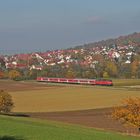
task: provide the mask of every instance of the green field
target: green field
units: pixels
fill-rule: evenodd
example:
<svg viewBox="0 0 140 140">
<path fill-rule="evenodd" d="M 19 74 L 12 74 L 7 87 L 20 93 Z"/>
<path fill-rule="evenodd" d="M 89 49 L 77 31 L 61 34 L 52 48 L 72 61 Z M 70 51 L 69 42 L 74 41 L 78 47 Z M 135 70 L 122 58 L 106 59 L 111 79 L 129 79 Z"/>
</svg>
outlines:
<svg viewBox="0 0 140 140">
<path fill-rule="evenodd" d="M 0 140 L 137 140 L 140 138 L 136 137 L 132 137 L 110 132 L 96 130 L 92 128 L 81 127 L 76 125 L 71 125 L 60 123 L 53 122 L 49 121 L 45 121 L 32 119 L 26 118 L 20 118 L 14 117 L 0 116 L 1 129 L 0 130 Z M 7 139 L 4 139 L 4 137 L 7 137 Z"/>
</svg>

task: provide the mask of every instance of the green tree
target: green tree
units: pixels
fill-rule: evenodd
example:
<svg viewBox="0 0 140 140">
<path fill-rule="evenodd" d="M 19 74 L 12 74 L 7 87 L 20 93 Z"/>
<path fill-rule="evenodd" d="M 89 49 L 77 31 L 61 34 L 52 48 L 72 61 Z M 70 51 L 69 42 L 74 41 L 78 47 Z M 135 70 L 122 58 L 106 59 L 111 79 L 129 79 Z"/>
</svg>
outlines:
<svg viewBox="0 0 140 140">
<path fill-rule="evenodd" d="M 40 70 L 37 70 L 33 69 L 29 71 L 28 76 L 29 79 L 36 79 Z"/>
<path fill-rule="evenodd" d="M 129 64 L 123 64 L 119 66 L 119 74 L 118 72 L 119 76 L 119 77 L 124 78 L 131 78 L 131 65 Z"/>
</svg>

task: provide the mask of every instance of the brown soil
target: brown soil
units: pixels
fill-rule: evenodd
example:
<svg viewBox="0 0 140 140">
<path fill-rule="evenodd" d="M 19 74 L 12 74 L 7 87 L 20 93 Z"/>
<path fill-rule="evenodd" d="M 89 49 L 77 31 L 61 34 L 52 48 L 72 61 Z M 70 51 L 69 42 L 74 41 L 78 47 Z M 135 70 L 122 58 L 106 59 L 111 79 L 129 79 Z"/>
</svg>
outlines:
<svg viewBox="0 0 140 140">
<path fill-rule="evenodd" d="M 13 91 L 21 91 L 34 90 L 38 90 L 48 88 L 56 88 L 61 87 L 63 86 L 59 86 L 49 85 L 46 83 L 35 82 L 31 81 L 32 82 L 28 81 L 30 82 L 26 81 L 27 82 L 22 81 L 19 81 L 5 80 L 0 80 L 0 90 L 5 90 L 10 92 Z"/>
<path fill-rule="evenodd" d="M 134 134 L 138 134 L 138 132 L 137 128 L 122 125 L 121 123 L 111 118 L 111 115 L 112 109 L 110 108 L 106 109 L 95 109 L 91 110 L 77 111 L 59 112 L 43 113 L 28 113 L 29 116 L 33 118 L 37 118 L 50 120 L 57 121 L 74 124 L 77 124 L 85 126 L 97 128 L 102 129 L 115 131 L 123 133 Z"/>
</svg>

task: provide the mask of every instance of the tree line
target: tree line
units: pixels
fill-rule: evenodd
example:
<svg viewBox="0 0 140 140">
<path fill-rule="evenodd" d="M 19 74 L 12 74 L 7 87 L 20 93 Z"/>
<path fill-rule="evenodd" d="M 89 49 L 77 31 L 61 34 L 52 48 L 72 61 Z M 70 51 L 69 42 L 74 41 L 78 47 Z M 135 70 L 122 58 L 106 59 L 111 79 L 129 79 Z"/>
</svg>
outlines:
<svg viewBox="0 0 140 140">
<path fill-rule="evenodd" d="M 105 60 L 100 63 L 98 63 L 91 67 L 92 66 L 82 66 L 78 64 L 72 64 L 66 65 L 62 64 L 51 66 L 47 66 L 42 70 L 36 70 L 34 69 L 30 70 L 26 68 L 24 69 L 10 69 L 0 70 L 0 78 L 3 79 L 23 80 L 27 80 L 36 79 L 36 77 L 41 76 L 51 77 L 55 77 L 78 78 L 120 78 L 140 78 L 140 60 L 136 58 L 130 64 L 124 63 L 117 63 L 114 61 L 105 61 Z"/>
</svg>

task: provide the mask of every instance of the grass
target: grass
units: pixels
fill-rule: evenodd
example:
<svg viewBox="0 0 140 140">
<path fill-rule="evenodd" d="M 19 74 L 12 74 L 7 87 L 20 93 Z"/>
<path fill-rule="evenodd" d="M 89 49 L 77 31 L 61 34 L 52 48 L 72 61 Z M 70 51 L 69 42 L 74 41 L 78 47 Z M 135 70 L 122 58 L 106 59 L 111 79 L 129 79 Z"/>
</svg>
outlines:
<svg viewBox="0 0 140 140">
<path fill-rule="evenodd" d="M 119 134 L 112 132 L 101 131 L 90 128 L 82 127 L 75 125 L 71 125 L 60 123 L 53 122 L 49 121 L 45 121 L 33 119 L 25 118 L 10 117 L 6 116 L 0 116 L 1 129 L 0 130 L 0 140 L 138 140 L 139 138 L 140 137 L 135 137 L 127 136 Z"/>
<path fill-rule="evenodd" d="M 137 96 L 140 97 L 140 94 L 138 90 L 133 91 L 123 88 L 105 87 L 101 87 L 87 86 L 89 87 L 83 86 L 65 86 L 67 87 L 47 88 L 49 89 L 23 91 L 11 92 L 10 93 L 14 99 L 15 107 L 13 111 L 18 112 L 48 112 L 59 111 L 80 110 L 90 109 L 101 108 L 111 107 L 114 106 L 119 105 L 122 99 L 129 97 Z"/>
</svg>

